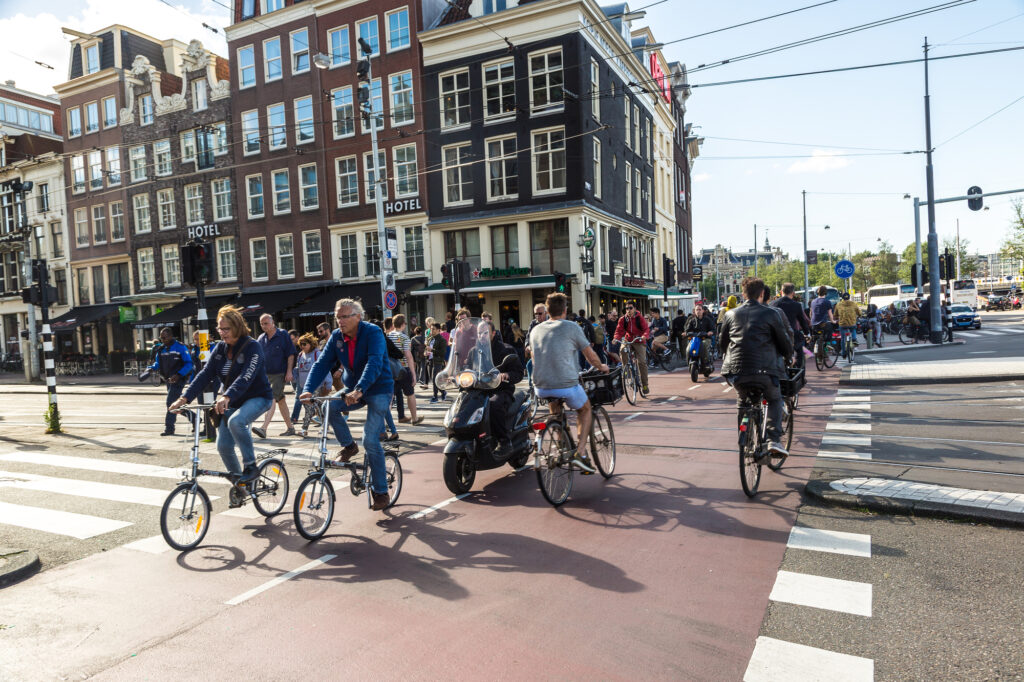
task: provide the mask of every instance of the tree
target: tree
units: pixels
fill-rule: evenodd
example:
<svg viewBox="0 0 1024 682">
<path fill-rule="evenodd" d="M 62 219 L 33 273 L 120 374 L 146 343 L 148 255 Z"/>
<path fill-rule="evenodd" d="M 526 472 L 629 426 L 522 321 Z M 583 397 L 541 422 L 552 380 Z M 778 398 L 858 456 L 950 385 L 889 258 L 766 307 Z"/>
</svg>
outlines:
<svg viewBox="0 0 1024 682">
<path fill-rule="evenodd" d="M 870 250 L 866 250 L 853 255 L 851 259 L 855 266 L 854 274 L 852 278 L 852 282 L 854 290 L 860 292 L 865 291 L 876 283 L 870 268 L 864 263 L 870 259 L 874 258 L 874 254 Z"/>
<path fill-rule="evenodd" d="M 959 249 L 960 269 L 961 278 L 968 278 L 973 276 L 980 272 L 980 268 L 974 256 L 969 255 L 969 240 L 961 237 Z M 955 236 L 943 237 L 943 253 L 947 250 L 956 258 L 957 254 L 957 248 Z M 954 259 L 954 269 L 953 278 L 956 278 L 955 261 Z"/>
<path fill-rule="evenodd" d="M 898 270 L 899 280 L 904 283 L 911 283 L 911 273 L 916 262 L 916 248 L 914 243 L 910 243 L 903 251 L 900 265 Z M 926 272 L 928 269 L 928 243 L 922 240 L 922 267 Z"/>
<path fill-rule="evenodd" d="M 699 283 L 699 289 L 701 296 L 704 300 L 719 302 L 715 299 L 716 293 L 716 277 L 713 273 L 709 275 L 706 271 L 702 279 Z"/>
<path fill-rule="evenodd" d="M 1014 214 L 1011 220 L 1009 230 L 1006 238 L 1002 243 L 1000 255 L 1005 258 L 1020 262 L 1024 260 L 1024 201 L 1017 199 L 1012 202 Z"/>
<path fill-rule="evenodd" d="M 896 255 L 892 250 L 892 245 L 887 241 L 881 241 L 878 253 L 871 265 L 871 278 L 874 284 L 895 284 L 898 277 L 898 260 Z"/>
</svg>

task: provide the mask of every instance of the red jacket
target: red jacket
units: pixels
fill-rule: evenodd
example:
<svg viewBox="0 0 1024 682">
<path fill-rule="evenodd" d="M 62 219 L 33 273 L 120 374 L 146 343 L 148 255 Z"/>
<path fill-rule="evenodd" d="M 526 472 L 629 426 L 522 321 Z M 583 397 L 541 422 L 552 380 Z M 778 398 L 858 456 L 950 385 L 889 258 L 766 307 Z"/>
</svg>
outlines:
<svg viewBox="0 0 1024 682">
<path fill-rule="evenodd" d="M 615 340 L 621 340 L 627 336 L 632 340 L 649 337 L 649 327 L 646 320 L 643 315 L 637 313 L 630 318 L 624 315 L 619 318 L 614 337 Z"/>
</svg>

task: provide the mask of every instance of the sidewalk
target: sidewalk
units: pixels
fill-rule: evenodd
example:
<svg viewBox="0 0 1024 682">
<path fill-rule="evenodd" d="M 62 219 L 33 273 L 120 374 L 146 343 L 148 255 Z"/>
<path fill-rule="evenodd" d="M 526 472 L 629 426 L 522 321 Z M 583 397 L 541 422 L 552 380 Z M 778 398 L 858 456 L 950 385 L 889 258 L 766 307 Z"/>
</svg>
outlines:
<svg viewBox="0 0 1024 682">
<path fill-rule="evenodd" d="M 840 386 L 864 386 L 894 384 L 904 385 L 925 384 L 936 382 L 951 383 L 969 383 L 976 382 L 1024 380 L 1024 357 L 1012 358 L 980 358 L 883 364 L 857 364 L 843 369 Z"/>
<path fill-rule="evenodd" d="M 856 349 L 856 355 L 873 354 L 926 349 L 942 346 L 963 345 L 967 343 L 965 339 L 954 339 L 954 341 L 935 345 L 925 342 L 918 344 L 903 344 L 897 341 L 891 341 L 885 346 L 861 349 Z"/>
<path fill-rule="evenodd" d="M 56 381 L 58 394 L 133 395 L 164 395 L 167 389 L 162 385 L 156 386 L 149 382 L 139 382 L 136 377 L 112 374 L 88 376 L 57 376 Z M 20 373 L 1 373 L 0 378 L 0 391 L 9 394 L 46 394 L 48 389 L 43 381 L 28 383 Z"/>
</svg>

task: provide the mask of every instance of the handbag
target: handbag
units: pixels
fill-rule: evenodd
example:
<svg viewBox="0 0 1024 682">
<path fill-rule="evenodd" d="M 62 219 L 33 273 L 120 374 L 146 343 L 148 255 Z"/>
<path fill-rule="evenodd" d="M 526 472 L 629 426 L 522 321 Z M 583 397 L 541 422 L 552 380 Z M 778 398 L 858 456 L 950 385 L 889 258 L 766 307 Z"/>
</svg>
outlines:
<svg viewBox="0 0 1024 682">
<path fill-rule="evenodd" d="M 395 381 L 399 381 L 404 380 L 407 369 L 396 359 L 388 357 L 393 377 Z"/>
</svg>

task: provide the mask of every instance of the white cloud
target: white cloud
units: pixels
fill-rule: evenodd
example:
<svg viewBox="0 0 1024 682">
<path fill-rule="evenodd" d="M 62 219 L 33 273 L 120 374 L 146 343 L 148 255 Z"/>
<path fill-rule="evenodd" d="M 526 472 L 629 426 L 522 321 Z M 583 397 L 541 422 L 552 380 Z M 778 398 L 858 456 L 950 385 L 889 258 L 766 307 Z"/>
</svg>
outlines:
<svg viewBox="0 0 1024 682">
<path fill-rule="evenodd" d="M 702 182 L 708 180 L 711 176 L 709 173 L 703 172 L 692 176 L 692 182 Z"/>
<path fill-rule="evenodd" d="M 839 152 L 832 150 L 827 150 L 815 149 L 812 153 L 812 158 L 807 159 L 793 163 L 787 170 L 787 173 L 821 173 L 846 167 L 850 165 L 850 161 L 846 158 L 836 156 Z"/>
<path fill-rule="evenodd" d="M 191 39 L 198 39 L 209 49 L 227 58 L 227 47 L 223 29 L 229 22 L 228 10 L 209 0 L 202 0 L 200 11 L 193 11 L 179 4 L 176 9 L 155 1 L 116 3 L 105 0 L 86 0 L 84 7 L 70 14 L 45 12 L 33 15 L 22 13 L 0 18 L 0 34 L 5 38 L 0 48 L 1 80 L 15 80 L 17 87 L 42 94 L 51 94 L 55 85 L 67 80 L 70 49 L 69 39 L 62 32 L 62 26 L 85 32 L 97 31 L 113 24 L 119 24 L 138 30 L 158 40 L 177 39 L 187 44 Z M 217 35 L 203 27 L 204 23 L 221 31 Z M 52 66 L 53 71 L 35 64 L 36 60 Z"/>
</svg>

